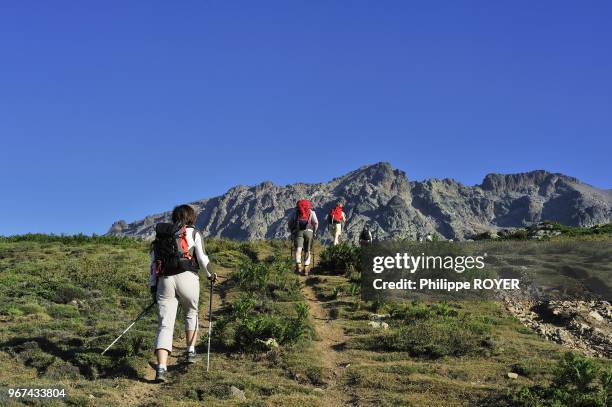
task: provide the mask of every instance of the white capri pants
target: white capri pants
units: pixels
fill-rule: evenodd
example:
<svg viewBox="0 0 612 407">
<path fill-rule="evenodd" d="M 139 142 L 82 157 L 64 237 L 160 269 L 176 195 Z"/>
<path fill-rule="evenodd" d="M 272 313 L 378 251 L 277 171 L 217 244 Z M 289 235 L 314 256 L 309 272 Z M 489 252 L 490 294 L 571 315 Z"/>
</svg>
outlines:
<svg viewBox="0 0 612 407">
<path fill-rule="evenodd" d="M 197 322 L 200 285 L 197 273 L 189 271 L 186 271 L 179 274 L 160 277 L 158 283 L 157 295 L 158 313 L 158 326 L 156 344 L 155 349 L 165 349 L 171 352 L 172 350 L 174 325 L 179 301 L 180 301 L 185 313 L 185 330 L 196 330 L 198 321 Z"/>
</svg>

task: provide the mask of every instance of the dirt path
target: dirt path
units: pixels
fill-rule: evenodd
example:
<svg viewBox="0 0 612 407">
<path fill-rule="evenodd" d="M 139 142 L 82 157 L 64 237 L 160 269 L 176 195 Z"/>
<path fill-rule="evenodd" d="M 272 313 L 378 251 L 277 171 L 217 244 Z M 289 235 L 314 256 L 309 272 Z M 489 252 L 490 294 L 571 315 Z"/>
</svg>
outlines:
<svg viewBox="0 0 612 407">
<path fill-rule="evenodd" d="M 157 400 L 157 394 L 162 390 L 164 385 L 154 382 L 156 372 L 152 361 L 144 373 L 143 377 L 137 381 L 126 391 L 121 405 L 125 406 L 134 407 L 144 405 Z M 185 366 L 177 364 L 177 357 L 183 354 L 186 349 L 184 331 L 173 337 L 173 352 L 168 359 L 168 368 L 171 375 L 178 375 L 186 373 Z M 206 296 L 200 300 L 199 321 L 199 329 L 197 343 L 199 342 L 201 337 L 207 335 L 209 326 L 208 317 L 208 289 Z M 219 286 L 216 286 L 213 292 L 213 310 L 219 309 L 222 302 L 219 290 Z M 203 354 L 202 363 L 207 363 Z M 180 322 L 178 316 L 175 324 Z M 172 378 L 169 379 L 171 385 Z M 152 356 L 151 361 L 155 360 Z"/>
<path fill-rule="evenodd" d="M 337 405 L 350 406 L 355 405 L 353 396 L 350 387 L 347 383 L 346 373 L 346 369 L 350 364 L 350 360 L 343 353 L 340 349 L 342 344 L 346 342 L 347 338 L 342 328 L 330 318 L 330 314 L 325 307 L 326 302 L 320 301 L 317 297 L 316 292 L 313 286 L 306 283 L 302 291 L 309 304 L 311 317 L 313 321 L 313 325 L 320 340 L 314 341 L 314 345 L 318 352 L 324 367 L 329 373 L 329 377 L 324 398 L 327 405 Z"/>
</svg>

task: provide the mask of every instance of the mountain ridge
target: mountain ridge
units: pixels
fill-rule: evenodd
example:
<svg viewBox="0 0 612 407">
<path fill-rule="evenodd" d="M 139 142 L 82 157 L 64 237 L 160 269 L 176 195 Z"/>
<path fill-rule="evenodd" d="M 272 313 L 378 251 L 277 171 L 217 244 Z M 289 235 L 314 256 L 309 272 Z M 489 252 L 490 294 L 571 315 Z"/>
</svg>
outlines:
<svg viewBox="0 0 612 407">
<path fill-rule="evenodd" d="M 266 180 L 254 186 L 236 185 L 222 195 L 190 202 L 200 212 L 195 225 L 207 236 L 246 240 L 284 238 L 288 236 L 286 221 L 297 199 L 306 198 L 312 200 L 320 222 L 338 199 L 346 200 L 345 211 L 348 217 L 347 237 L 354 241 L 365 223 L 369 224 L 375 237 L 379 239 L 394 238 L 416 238 L 429 234 L 436 233 L 448 239 L 462 239 L 487 230 L 526 226 L 544 220 L 556 221 L 571 226 L 588 226 L 612 222 L 612 190 L 598 189 L 571 176 L 540 170 L 510 174 L 492 173 L 485 175 L 481 184 L 467 186 L 451 178 L 410 181 L 404 171 L 393 168 L 387 161 L 364 166 L 327 182 L 278 185 Z M 130 223 L 119 221 L 113 224 L 107 234 L 153 238 L 155 223 L 169 220 L 170 212 L 161 212 Z"/>
</svg>

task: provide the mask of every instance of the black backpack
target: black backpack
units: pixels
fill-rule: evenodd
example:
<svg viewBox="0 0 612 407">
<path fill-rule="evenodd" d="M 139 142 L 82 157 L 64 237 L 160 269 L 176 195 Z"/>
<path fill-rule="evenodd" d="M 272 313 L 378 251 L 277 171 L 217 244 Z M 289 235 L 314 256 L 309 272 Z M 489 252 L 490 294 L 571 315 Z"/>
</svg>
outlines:
<svg viewBox="0 0 612 407">
<path fill-rule="evenodd" d="M 194 246 L 186 252 L 181 246 L 181 242 L 186 248 L 186 226 L 181 224 L 165 223 L 158 223 L 155 229 L 156 233 L 155 240 L 151 243 L 155 261 L 155 270 L 156 274 L 166 276 L 178 274 L 187 271 L 193 271 L 197 272 L 199 269 L 197 258 L 194 254 Z M 194 227 L 193 234 L 193 239 L 195 243 L 196 231 Z"/>
</svg>

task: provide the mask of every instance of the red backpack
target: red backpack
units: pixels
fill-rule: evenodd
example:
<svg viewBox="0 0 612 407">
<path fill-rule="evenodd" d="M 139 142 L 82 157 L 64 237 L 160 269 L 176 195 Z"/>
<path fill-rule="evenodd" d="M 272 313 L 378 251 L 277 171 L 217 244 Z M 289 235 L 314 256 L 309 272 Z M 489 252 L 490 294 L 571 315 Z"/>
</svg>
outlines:
<svg viewBox="0 0 612 407">
<path fill-rule="evenodd" d="M 342 207 L 338 206 L 336 206 L 336 207 L 330 210 L 329 215 L 332 220 L 336 222 L 341 222 L 343 212 Z"/>
<path fill-rule="evenodd" d="M 304 230 L 309 222 L 311 213 L 312 205 L 310 201 L 305 199 L 297 200 L 297 206 L 296 204 L 297 212 L 296 221 L 298 225 L 299 230 Z"/>
</svg>

